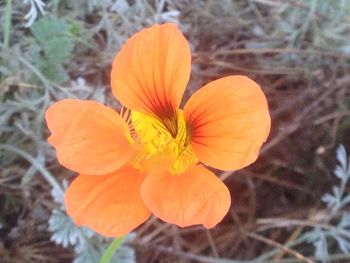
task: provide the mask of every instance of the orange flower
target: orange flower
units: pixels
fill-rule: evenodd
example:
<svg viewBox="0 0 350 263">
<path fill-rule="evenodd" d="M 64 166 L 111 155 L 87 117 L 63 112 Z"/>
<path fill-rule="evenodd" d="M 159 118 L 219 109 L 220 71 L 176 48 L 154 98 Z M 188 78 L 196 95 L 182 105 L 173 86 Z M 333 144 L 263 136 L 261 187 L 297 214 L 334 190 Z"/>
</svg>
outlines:
<svg viewBox="0 0 350 263">
<path fill-rule="evenodd" d="M 231 203 L 230 194 L 226 186 L 212 172 L 205 168 L 202 164 L 223 170 L 235 170 L 247 166 L 256 160 L 261 146 L 268 136 L 270 128 L 270 118 L 266 99 L 261 89 L 254 81 L 244 76 L 230 76 L 211 82 L 200 89 L 187 101 L 183 110 L 178 108 L 190 75 L 191 57 L 189 45 L 175 24 L 153 25 L 137 33 L 128 40 L 114 60 L 111 78 L 113 93 L 128 110 L 121 115 L 109 108 L 97 102 L 68 99 L 57 102 L 48 109 L 45 118 L 52 134 L 47 141 L 56 148 L 58 161 L 64 166 L 81 174 L 72 182 L 65 195 L 66 209 L 77 225 L 87 226 L 105 236 L 120 236 L 128 233 L 146 220 L 152 213 L 163 220 L 183 227 L 202 223 L 207 229 L 213 227 L 226 215 Z"/>
</svg>

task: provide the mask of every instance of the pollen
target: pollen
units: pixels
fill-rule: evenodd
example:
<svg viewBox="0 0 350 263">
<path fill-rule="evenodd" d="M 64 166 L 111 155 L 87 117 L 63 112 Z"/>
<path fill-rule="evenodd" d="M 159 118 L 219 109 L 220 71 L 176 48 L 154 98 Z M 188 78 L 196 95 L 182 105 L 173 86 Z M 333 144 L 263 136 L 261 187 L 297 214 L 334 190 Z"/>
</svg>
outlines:
<svg viewBox="0 0 350 263">
<path fill-rule="evenodd" d="M 190 143 L 190 134 L 182 111 L 178 110 L 176 113 L 174 118 L 168 119 L 162 119 L 148 115 L 135 111 L 131 111 L 131 125 L 132 123 L 131 136 L 134 144 L 137 149 L 136 153 L 132 161 L 134 167 L 142 171 L 150 171 L 160 167 L 165 167 L 174 174 L 180 173 L 185 171 L 187 167 L 198 162 L 198 160 L 191 147 Z"/>
</svg>

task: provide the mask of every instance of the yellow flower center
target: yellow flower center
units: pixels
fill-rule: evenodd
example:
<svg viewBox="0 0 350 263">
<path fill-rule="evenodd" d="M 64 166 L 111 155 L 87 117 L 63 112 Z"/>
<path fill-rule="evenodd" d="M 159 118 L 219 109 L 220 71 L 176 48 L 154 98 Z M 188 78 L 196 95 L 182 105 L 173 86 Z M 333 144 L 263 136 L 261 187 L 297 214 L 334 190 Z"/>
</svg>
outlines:
<svg viewBox="0 0 350 263">
<path fill-rule="evenodd" d="M 137 146 L 137 152 L 132 162 L 134 167 L 142 171 L 149 171 L 158 167 L 165 167 L 173 173 L 181 173 L 190 165 L 195 163 L 198 161 L 189 143 L 190 137 L 182 110 L 178 110 L 175 117 L 171 119 L 161 119 L 138 112 L 134 111 L 131 112 L 132 132 L 133 143 Z"/>
</svg>

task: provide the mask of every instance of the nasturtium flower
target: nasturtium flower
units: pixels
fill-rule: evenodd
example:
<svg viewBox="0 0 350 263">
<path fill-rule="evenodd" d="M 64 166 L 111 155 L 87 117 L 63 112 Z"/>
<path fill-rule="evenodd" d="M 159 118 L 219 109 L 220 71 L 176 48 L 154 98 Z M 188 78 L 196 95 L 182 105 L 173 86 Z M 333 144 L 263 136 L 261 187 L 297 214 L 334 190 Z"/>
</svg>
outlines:
<svg viewBox="0 0 350 263">
<path fill-rule="evenodd" d="M 124 107 L 121 114 L 97 102 L 89 100 L 65 99 L 50 106 L 46 113 L 46 121 L 51 134 L 47 141 L 56 148 L 58 161 L 64 166 L 78 173 L 78 177 L 70 185 L 65 194 L 65 204 L 68 215 L 72 217 L 76 224 L 86 226 L 105 236 L 120 236 L 128 233 L 147 220 L 152 213 L 162 220 L 182 227 L 199 224 L 211 229 L 226 215 L 231 203 L 229 190 L 219 178 L 204 166 L 208 166 L 222 170 L 237 170 L 255 162 L 261 146 L 268 136 L 270 128 L 270 119 L 266 97 L 257 83 L 245 76 L 228 76 L 209 83 L 193 94 L 182 109 L 178 108 L 190 76 L 191 66 L 191 54 L 187 41 L 175 24 L 163 24 L 150 27 L 135 34 L 128 40 L 114 60 L 111 75 L 112 92 Z"/>
</svg>

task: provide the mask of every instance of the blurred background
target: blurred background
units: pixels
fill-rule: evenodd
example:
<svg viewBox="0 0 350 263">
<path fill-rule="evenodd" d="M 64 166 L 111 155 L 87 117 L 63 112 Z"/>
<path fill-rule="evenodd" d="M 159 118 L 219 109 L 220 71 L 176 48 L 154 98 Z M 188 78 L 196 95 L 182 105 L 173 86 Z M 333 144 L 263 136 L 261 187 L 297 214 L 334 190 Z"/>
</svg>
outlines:
<svg viewBox="0 0 350 263">
<path fill-rule="evenodd" d="M 120 107 L 111 94 L 109 77 L 112 60 L 128 37 L 139 30 L 155 23 L 173 22 L 178 24 L 190 43 L 193 57 L 191 79 L 184 100 L 197 89 L 211 80 L 234 74 L 248 75 L 261 85 L 268 99 L 272 120 L 272 131 L 256 163 L 235 173 L 215 171 L 229 187 L 233 202 L 229 213 L 219 225 L 209 231 L 200 226 L 181 229 L 153 218 L 129 235 L 111 262 L 223 262 L 228 263 L 251 262 L 350 262 L 350 168 L 346 150 L 350 151 L 350 0 L 99 0 L 74 1 L 60 0 L 0 0 L 0 263 L 53 262 L 95 263 L 111 241 L 85 228 L 77 228 L 65 214 L 62 195 L 74 174 L 58 164 L 53 150 L 46 141 L 49 134 L 43 116 L 47 107 L 56 101 L 65 98 L 73 98 L 97 100 L 116 109 Z"/>
</svg>

